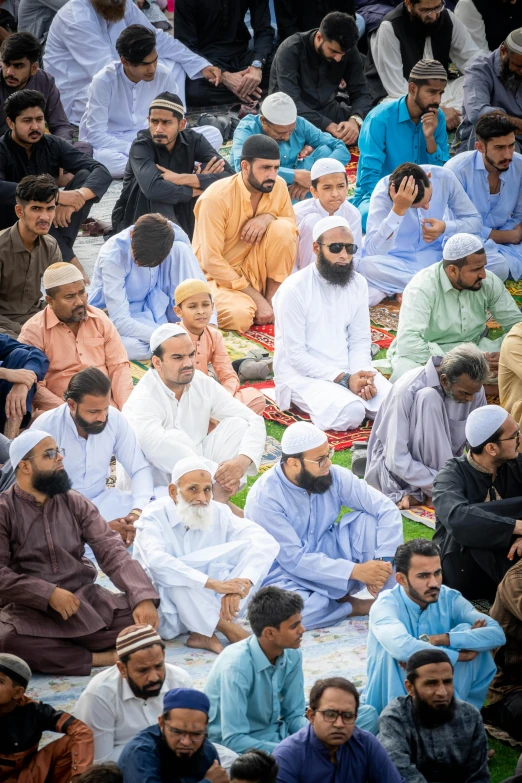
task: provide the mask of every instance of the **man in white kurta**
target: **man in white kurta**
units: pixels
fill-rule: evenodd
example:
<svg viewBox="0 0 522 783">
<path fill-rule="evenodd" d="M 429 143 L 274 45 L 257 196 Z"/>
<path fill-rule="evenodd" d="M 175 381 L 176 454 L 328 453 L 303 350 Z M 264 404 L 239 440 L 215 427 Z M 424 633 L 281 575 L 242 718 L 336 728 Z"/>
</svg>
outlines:
<svg viewBox="0 0 522 783">
<path fill-rule="evenodd" d="M 276 403 L 281 410 L 287 410 L 293 402 L 310 417 L 320 429 L 341 431 L 358 428 L 366 416 L 373 418 L 390 389 L 390 384 L 383 376 L 373 371 L 371 359 L 371 340 L 367 282 L 352 267 L 353 237 L 346 219 L 335 216 L 323 218 L 315 226 L 313 232 L 313 247 L 317 261 L 284 281 L 274 298 L 275 328 L 274 374 L 276 386 Z"/>
<path fill-rule="evenodd" d="M 263 419 L 234 397 L 222 386 L 212 378 L 195 369 L 195 348 L 190 337 L 182 327 L 176 324 L 165 324 L 157 328 L 151 337 L 152 366 L 134 388 L 123 409 L 135 432 L 140 446 L 152 466 L 155 485 L 168 485 L 174 465 L 184 457 L 200 455 L 206 457 L 215 473 L 217 498 L 226 500 L 237 490 L 245 475 L 256 475 L 264 449 L 266 432 Z M 210 421 L 219 422 L 209 434 Z"/>
<path fill-rule="evenodd" d="M 313 163 L 310 173 L 312 184 L 310 190 L 312 198 L 307 198 L 294 204 L 294 211 L 299 233 L 297 258 L 294 271 L 298 271 L 311 264 L 315 263 L 316 257 L 313 250 L 313 241 L 312 234 L 316 223 L 324 217 L 337 216 L 346 218 L 358 249 L 354 254 L 354 263 L 357 268 L 362 247 L 362 235 L 361 212 L 347 200 L 348 184 L 345 165 L 341 162 L 332 158 L 324 158 Z"/>
<path fill-rule="evenodd" d="M 279 550 L 279 546 L 273 537 L 257 524 L 235 515 L 226 504 L 215 502 L 212 498 L 212 477 L 205 460 L 200 457 L 189 457 L 179 461 L 174 468 L 168 497 L 157 500 L 148 507 L 137 525 L 137 533 L 133 556 L 144 568 L 159 591 L 161 602 L 159 634 L 165 639 L 172 639 L 189 630 L 188 646 L 199 647 L 219 653 L 223 648 L 214 633 L 217 629 L 232 643 L 249 635 L 236 621 L 266 576 Z"/>
</svg>

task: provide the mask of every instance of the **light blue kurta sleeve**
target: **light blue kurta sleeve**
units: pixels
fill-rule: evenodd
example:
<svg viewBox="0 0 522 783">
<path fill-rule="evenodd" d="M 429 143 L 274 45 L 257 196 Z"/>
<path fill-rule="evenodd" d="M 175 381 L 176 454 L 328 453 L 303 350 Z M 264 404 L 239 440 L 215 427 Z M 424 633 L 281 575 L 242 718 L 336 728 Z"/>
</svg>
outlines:
<svg viewBox="0 0 522 783">
<path fill-rule="evenodd" d="M 290 670 L 286 672 L 283 686 L 281 690 L 282 701 L 281 702 L 281 717 L 285 723 L 289 734 L 293 734 L 308 724 L 308 721 L 304 714 L 306 706 L 304 696 L 304 678 L 302 664 L 302 656 L 300 652 L 295 658 L 294 664 Z"/>
<path fill-rule="evenodd" d="M 446 221 L 446 225 L 445 236 L 449 237 L 459 233 L 468 233 L 480 236 L 482 228 L 482 220 L 480 215 L 455 174 L 445 167 L 444 171 L 450 176 L 451 180 L 448 197 L 448 208 L 452 211 L 453 219 Z"/>
<path fill-rule="evenodd" d="M 357 177 L 357 190 L 368 196 L 374 191 L 377 184 L 383 175 L 383 167 L 386 157 L 386 114 L 374 116 L 372 111 L 365 119 L 361 128 L 358 144 L 360 152 L 360 158 Z"/>
<path fill-rule="evenodd" d="M 504 645 L 506 640 L 503 630 L 496 620 L 476 610 L 471 603 L 460 594 L 455 591 L 455 596 L 452 606 L 452 616 L 451 620 L 454 627 L 463 624 L 469 624 L 470 628 L 466 630 L 450 631 L 450 647 L 454 650 L 471 650 L 479 652 L 488 651 Z M 486 626 L 472 630 L 471 626 L 478 620 L 486 620 Z M 444 652 L 449 648 L 444 647 Z"/>
<path fill-rule="evenodd" d="M 133 499 L 133 508 L 144 509 L 154 495 L 154 488 L 152 472 L 149 462 L 145 458 L 138 444 L 134 431 L 124 415 L 120 413 L 118 417 L 118 424 L 117 435 L 114 447 L 114 456 L 123 467 L 131 480 L 131 488 Z"/>
<path fill-rule="evenodd" d="M 388 176 L 385 184 L 381 180 L 371 196 L 367 224 L 366 236 L 363 257 L 390 253 L 396 245 L 398 233 L 404 220 L 407 219 L 407 215 L 403 216 L 397 215 L 393 210 L 393 203 L 388 194 Z"/>
<path fill-rule="evenodd" d="M 325 131 L 322 131 L 310 122 L 304 118 L 298 117 L 297 121 L 301 124 L 304 135 L 304 144 L 312 146 L 314 150 L 321 146 L 328 146 L 330 150 L 329 158 L 337 160 L 345 165 L 350 161 L 351 156 L 344 142 Z"/>
<path fill-rule="evenodd" d="M 232 148 L 230 158 L 230 164 L 235 171 L 239 173 L 241 166 L 241 153 L 244 142 L 252 135 L 263 132 L 257 128 L 257 121 L 250 115 L 241 120 L 234 131 L 232 143 Z"/>
</svg>

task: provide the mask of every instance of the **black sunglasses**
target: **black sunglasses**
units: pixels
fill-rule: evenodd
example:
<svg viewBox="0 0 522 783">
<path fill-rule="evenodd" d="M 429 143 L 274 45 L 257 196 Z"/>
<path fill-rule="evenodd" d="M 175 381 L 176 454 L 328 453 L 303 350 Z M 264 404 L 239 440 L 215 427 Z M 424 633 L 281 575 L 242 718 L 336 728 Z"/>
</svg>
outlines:
<svg viewBox="0 0 522 783">
<path fill-rule="evenodd" d="M 340 243 L 338 242 L 329 244 L 321 242 L 318 242 L 319 245 L 323 245 L 327 247 L 332 254 L 339 254 L 345 247 L 347 254 L 353 255 L 358 251 L 358 245 L 351 243 Z"/>
</svg>

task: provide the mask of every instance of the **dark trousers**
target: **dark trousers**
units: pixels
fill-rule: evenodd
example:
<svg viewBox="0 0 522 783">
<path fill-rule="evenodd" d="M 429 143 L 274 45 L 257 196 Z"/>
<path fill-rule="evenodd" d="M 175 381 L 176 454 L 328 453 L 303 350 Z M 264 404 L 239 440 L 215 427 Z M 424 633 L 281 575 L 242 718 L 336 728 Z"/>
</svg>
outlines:
<svg viewBox="0 0 522 783">
<path fill-rule="evenodd" d="M 471 600 L 486 599 L 490 601 L 494 601 L 498 586 L 514 561 L 507 560 L 507 552 L 493 551 L 466 548 L 462 552 L 446 554 L 442 560 L 443 581 L 445 585 L 461 592 L 466 599 Z"/>
<path fill-rule="evenodd" d="M 485 722 L 490 723 L 499 728 L 505 731 L 515 740 L 522 741 L 522 691 L 515 691 L 505 696 L 502 700 L 483 708 L 482 713 Z"/>
<path fill-rule="evenodd" d="M 15 348 L 10 354 L 5 361 L 2 362 L 2 367 L 15 370 L 24 369 L 27 361 L 27 351 L 20 348 Z M 0 433 L 4 431 L 6 420 L 5 406 L 6 404 L 6 398 L 13 385 L 12 383 L 5 380 L 0 380 Z M 24 428 L 30 421 L 32 409 L 32 402 L 36 389 L 36 384 L 33 384 L 27 395 L 26 404 L 26 414 L 21 422 Z"/>
<path fill-rule="evenodd" d="M 81 226 L 85 221 L 88 216 L 93 204 L 93 200 L 89 200 L 79 211 L 72 213 L 70 224 L 64 228 L 56 228 L 52 226 L 49 233 L 56 239 L 61 250 L 63 261 L 70 262 L 75 256 L 73 248 L 76 238 Z M 80 170 L 73 178 L 63 190 L 76 190 L 83 187 L 90 173 L 86 170 Z"/>
</svg>

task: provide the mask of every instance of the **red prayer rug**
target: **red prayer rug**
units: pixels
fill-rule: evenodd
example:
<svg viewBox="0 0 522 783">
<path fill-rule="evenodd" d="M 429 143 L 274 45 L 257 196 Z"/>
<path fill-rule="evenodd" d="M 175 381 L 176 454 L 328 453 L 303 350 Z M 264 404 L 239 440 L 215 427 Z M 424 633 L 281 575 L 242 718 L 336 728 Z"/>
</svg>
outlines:
<svg viewBox="0 0 522 783">
<path fill-rule="evenodd" d="M 274 339 L 274 324 L 267 325 L 254 325 L 244 333 L 238 333 L 243 337 L 259 344 L 273 353 L 275 344 Z M 383 329 L 371 326 L 371 341 L 376 344 L 382 349 L 389 348 L 394 338 L 394 335 Z"/>
<path fill-rule="evenodd" d="M 436 518 L 434 509 L 427 506 L 416 506 L 409 510 L 401 510 L 401 514 L 408 519 L 423 524 L 432 529 L 435 530 L 435 520 Z"/>
</svg>

